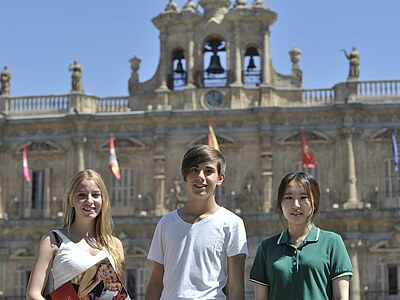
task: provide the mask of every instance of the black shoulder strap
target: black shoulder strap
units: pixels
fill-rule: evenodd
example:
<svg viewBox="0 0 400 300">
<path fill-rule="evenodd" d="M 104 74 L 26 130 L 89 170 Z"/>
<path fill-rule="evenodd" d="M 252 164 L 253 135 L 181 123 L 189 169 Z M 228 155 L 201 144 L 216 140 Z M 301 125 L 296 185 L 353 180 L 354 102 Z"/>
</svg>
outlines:
<svg viewBox="0 0 400 300">
<path fill-rule="evenodd" d="M 56 231 L 52 231 L 53 234 L 57 243 L 57 245 L 59 248 L 62 242 L 62 240 L 58 233 Z"/>
</svg>

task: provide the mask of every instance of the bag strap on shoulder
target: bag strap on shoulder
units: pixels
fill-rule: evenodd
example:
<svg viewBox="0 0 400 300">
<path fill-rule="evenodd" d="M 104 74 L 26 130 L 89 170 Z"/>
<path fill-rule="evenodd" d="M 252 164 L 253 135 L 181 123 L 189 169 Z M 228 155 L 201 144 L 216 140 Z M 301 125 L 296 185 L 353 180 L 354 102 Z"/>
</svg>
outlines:
<svg viewBox="0 0 400 300">
<path fill-rule="evenodd" d="M 62 242 L 62 239 L 57 232 L 53 230 L 52 232 L 54 236 L 57 243 L 57 245 L 59 248 Z"/>
</svg>

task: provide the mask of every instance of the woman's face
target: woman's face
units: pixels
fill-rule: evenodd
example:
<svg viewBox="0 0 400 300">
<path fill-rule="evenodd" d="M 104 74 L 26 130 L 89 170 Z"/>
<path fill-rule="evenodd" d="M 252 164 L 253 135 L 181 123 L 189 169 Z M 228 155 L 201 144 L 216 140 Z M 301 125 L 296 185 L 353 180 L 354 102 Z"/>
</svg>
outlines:
<svg viewBox="0 0 400 300">
<path fill-rule="evenodd" d="M 72 205 L 75 209 L 76 218 L 83 218 L 88 219 L 92 218 L 93 219 L 97 217 L 101 211 L 102 205 L 102 197 L 100 189 L 97 185 L 93 180 L 84 179 L 80 184 L 78 184 L 73 195 L 73 201 Z"/>
<path fill-rule="evenodd" d="M 314 208 L 313 200 L 309 198 L 307 192 L 301 183 L 293 179 L 286 188 L 281 204 L 282 209 L 284 217 L 288 222 L 289 226 L 301 226 L 308 225 L 311 221 L 311 215 L 313 214 Z"/>
</svg>

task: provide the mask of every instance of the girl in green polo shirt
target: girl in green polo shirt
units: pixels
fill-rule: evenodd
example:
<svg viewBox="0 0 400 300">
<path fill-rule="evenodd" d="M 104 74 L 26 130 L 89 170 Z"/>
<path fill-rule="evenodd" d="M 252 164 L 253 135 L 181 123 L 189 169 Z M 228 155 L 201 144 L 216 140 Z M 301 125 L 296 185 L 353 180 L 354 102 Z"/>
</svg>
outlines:
<svg viewBox="0 0 400 300">
<path fill-rule="evenodd" d="M 288 228 L 280 234 L 264 240 L 259 244 L 250 274 L 250 279 L 254 284 L 255 288 L 256 300 L 296 300 L 349 299 L 349 281 L 353 274 L 351 262 L 343 241 L 339 234 L 329 231 L 321 230 L 313 224 L 312 218 L 318 211 L 320 204 L 320 192 L 318 183 L 312 175 L 304 172 L 293 172 L 286 175 L 281 182 L 278 190 L 277 203 L 278 210 L 288 223 Z"/>
</svg>

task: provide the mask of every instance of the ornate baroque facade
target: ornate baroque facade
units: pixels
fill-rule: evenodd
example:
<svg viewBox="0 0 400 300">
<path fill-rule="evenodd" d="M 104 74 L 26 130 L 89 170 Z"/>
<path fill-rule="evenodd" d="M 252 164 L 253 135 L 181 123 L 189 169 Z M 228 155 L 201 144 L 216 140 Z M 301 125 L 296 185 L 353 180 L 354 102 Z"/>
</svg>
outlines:
<svg viewBox="0 0 400 300">
<path fill-rule="evenodd" d="M 73 74 L 72 92 L 62 95 L 14 96 L 7 86 L 0 97 L 0 299 L 22 299 L 40 237 L 50 229 L 60 225 L 64 192 L 69 178 L 79 169 L 92 168 L 103 174 L 111 196 L 116 233 L 124 243 L 128 273 L 127 286 L 133 299 L 142 299 L 152 266 L 146 258 L 155 225 L 161 215 L 182 205 L 186 199 L 179 167 L 183 152 L 195 143 L 207 143 L 207 123 L 211 121 L 228 164 L 226 180 L 217 193 L 218 202 L 242 216 L 245 222 L 251 254 L 246 263 L 247 277 L 258 244 L 262 239 L 281 231 L 283 227 L 275 211 L 276 190 L 281 178 L 288 172 L 302 168 L 301 128 L 318 166 L 310 170 L 320 182 L 323 206 L 315 221 L 319 227 L 340 233 L 344 239 L 352 260 L 355 273 L 351 283 L 351 299 L 398 299 L 400 286 L 399 172 L 394 171 L 391 130 L 400 138 L 400 81 L 359 81 L 357 70 L 346 80 L 328 88 L 302 89 L 301 51 L 295 48 L 288 51 L 292 66 L 291 74 L 280 74 L 274 68 L 270 54 L 270 32 L 278 16 L 262 1 L 199 0 L 197 5 L 189 0 L 181 9 L 171 0 L 163 11 L 152 20 L 160 32 L 160 59 L 155 75 L 146 82 L 139 82 L 140 58 L 131 58 L 132 74 L 128 81 L 129 96 L 101 98 L 84 93 L 81 74 Z M 115 138 L 117 154 L 122 174 L 121 180 L 114 179 L 108 168 L 108 145 L 111 132 Z M 25 182 L 22 174 L 21 151 L 26 143 L 32 181 Z M 254 299 L 252 284 L 246 281 L 247 299 Z"/>
</svg>

